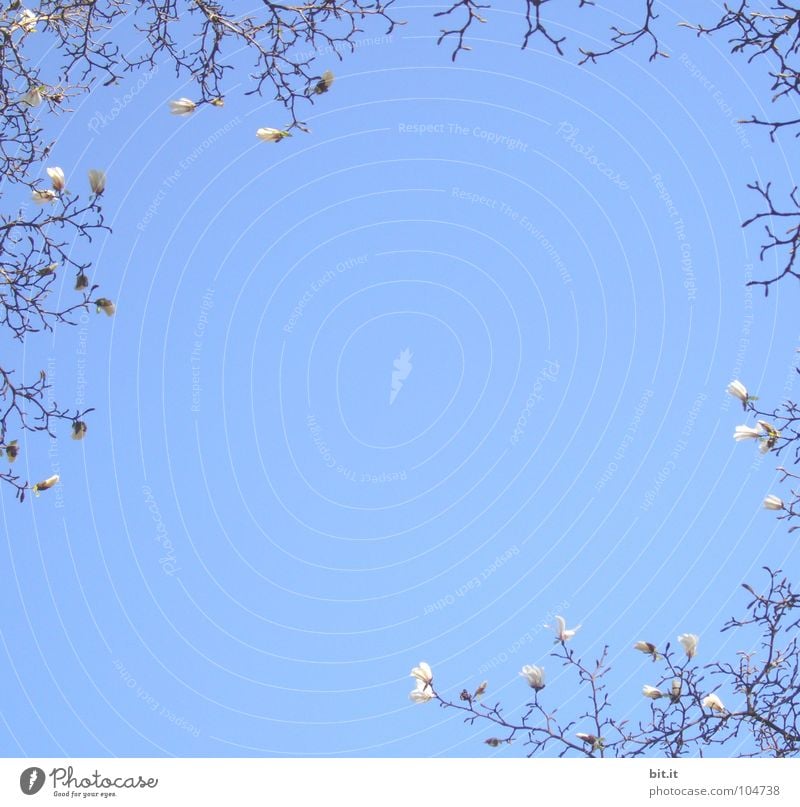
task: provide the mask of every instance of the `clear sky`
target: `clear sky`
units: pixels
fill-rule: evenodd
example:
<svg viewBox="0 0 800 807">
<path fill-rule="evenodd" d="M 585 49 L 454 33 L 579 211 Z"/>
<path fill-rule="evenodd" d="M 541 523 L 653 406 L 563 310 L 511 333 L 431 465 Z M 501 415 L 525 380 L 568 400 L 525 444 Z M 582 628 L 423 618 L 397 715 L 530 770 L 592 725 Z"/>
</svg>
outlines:
<svg viewBox="0 0 800 807">
<path fill-rule="evenodd" d="M 746 603 L 740 582 L 761 583 L 765 564 L 797 575 L 797 539 L 760 506 L 765 493 L 780 493 L 774 459 L 730 439 L 744 415 L 724 387 L 737 376 L 770 407 L 793 393 L 798 338 L 796 289 L 780 283 L 768 299 L 744 284 L 771 271 L 758 263 L 759 232 L 739 228 L 758 200 L 744 186 L 758 177 L 792 187 L 791 133 L 771 145 L 765 131 L 734 124 L 769 104 L 769 82 L 717 39 L 699 40 L 676 22 L 697 16 L 696 3 L 663 7 L 659 31 L 670 58 L 648 63 L 644 45 L 580 68 L 575 51 L 624 21 L 599 9 L 561 10 L 568 55 L 561 59 L 540 41 L 521 51 L 522 17 L 493 10 L 456 63 L 434 42 L 439 25 L 427 4 L 397 9 L 409 23 L 388 38 L 369 28 L 346 61 L 320 58 L 337 76 L 333 89 L 306 110 L 311 132 L 273 145 L 255 139 L 257 127 L 286 125 L 286 113 L 273 102 L 244 95 L 247 73 L 236 74 L 222 109 L 204 108 L 186 119 L 169 115 L 167 101 L 194 92 L 166 66 L 92 93 L 47 127 L 56 144 L 51 157 L 78 191 L 91 167 L 108 171 L 104 210 L 114 233 L 75 248 L 96 262 L 92 277 L 119 310 L 3 350 L 29 378 L 46 368 L 60 406 L 94 406 L 86 441 L 28 439 L 16 467 L 32 481 L 58 471 L 63 485 L 21 505 L 4 489 L 0 603 L 0 751 L 11 756 L 519 755 L 522 747 L 487 748 L 483 726 L 466 727 L 455 713 L 409 703 L 409 669 L 423 659 L 433 666 L 438 688 L 454 696 L 488 678 L 490 693 L 515 714 L 530 693 L 517 673 L 524 663 L 545 665 L 548 699 L 567 714 L 582 707 L 582 694 L 548 654 L 553 643 L 541 626 L 556 612 L 583 626 L 572 645 L 592 659 L 609 643 L 616 715 L 646 720 L 650 707 L 639 692 L 653 671 L 631 645 L 640 638 L 663 644 L 685 631 L 700 634 L 699 663 L 745 649 L 719 627 Z M 56 293 L 72 300 L 72 280 L 65 276 Z"/>
</svg>

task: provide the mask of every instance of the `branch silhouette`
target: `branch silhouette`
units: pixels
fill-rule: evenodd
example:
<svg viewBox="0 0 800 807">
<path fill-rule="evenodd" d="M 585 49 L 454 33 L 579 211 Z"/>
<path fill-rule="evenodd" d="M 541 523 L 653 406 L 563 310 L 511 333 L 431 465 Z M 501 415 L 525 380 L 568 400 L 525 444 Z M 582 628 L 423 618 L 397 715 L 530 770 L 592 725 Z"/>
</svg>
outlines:
<svg viewBox="0 0 800 807">
<path fill-rule="evenodd" d="M 573 678 L 584 705 L 565 717 L 560 706 L 548 698 L 543 669 L 526 664 L 520 675 L 527 680 L 534 693 L 517 719 L 508 719 L 501 703 L 485 704 L 481 699 L 490 686 L 485 681 L 472 693 L 464 688 L 456 701 L 435 688 L 432 670 L 426 683 L 417 679 L 418 689 L 410 694 L 417 703 L 436 701 L 441 708 L 463 713 L 467 725 L 484 725 L 492 735 L 482 741 L 494 748 L 520 741 L 528 757 L 544 755 L 617 758 L 702 756 L 710 749 L 739 739 L 744 747 L 737 757 L 793 757 L 800 753 L 798 718 L 800 707 L 800 650 L 796 636 L 800 621 L 800 597 L 780 570 L 764 567 L 768 580 L 761 594 L 748 584 L 742 586 L 751 596 L 743 616 L 730 618 L 721 631 L 737 630 L 737 638 L 758 649 L 738 652 L 736 660 L 697 664 L 697 636 L 685 634 L 680 637 L 681 652 L 667 642 L 662 651 L 650 642 L 638 642 L 633 649 L 645 652 L 656 665 L 655 685 L 643 684 L 641 694 L 650 701 L 650 717 L 633 725 L 615 716 L 605 681 L 611 670 L 606 645 L 597 659 L 588 663 L 570 646 L 571 640 L 561 640 L 550 654 Z M 718 693 L 724 691 L 728 707 Z"/>
</svg>

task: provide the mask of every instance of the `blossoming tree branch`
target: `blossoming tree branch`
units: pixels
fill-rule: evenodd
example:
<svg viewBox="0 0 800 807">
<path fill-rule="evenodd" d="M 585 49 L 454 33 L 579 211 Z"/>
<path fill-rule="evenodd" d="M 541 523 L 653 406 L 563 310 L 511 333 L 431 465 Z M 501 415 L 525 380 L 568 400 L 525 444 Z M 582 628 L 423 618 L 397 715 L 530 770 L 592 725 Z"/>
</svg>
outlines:
<svg viewBox="0 0 800 807">
<path fill-rule="evenodd" d="M 627 720 L 615 717 L 605 680 L 610 670 L 607 645 L 598 659 L 588 663 L 568 645 L 582 626 L 568 628 L 564 618 L 556 615 L 553 627 L 558 648 L 549 655 L 575 676 L 579 691 L 585 693 L 585 708 L 564 717 L 561 707 L 545 698 L 545 667 L 526 663 L 519 674 L 534 692 L 519 716 L 511 720 L 500 703 L 487 703 L 488 681 L 481 682 L 473 691 L 464 688 L 455 701 L 434 688 L 431 666 L 425 661 L 411 671 L 416 685 L 408 697 L 417 705 L 435 700 L 443 708 L 464 712 L 466 724 L 485 724 L 493 733 L 483 741 L 492 748 L 520 741 L 529 756 L 540 754 L 631 757 L 656 754 L 671 757 L 702 754 L 706 748 L 736 740 L 747 744 L 743 756 L 794 756 L 800 753 L 800 648 L 797 637 L 800 626 L 800 597 L 780 570 L 765 569 L 769 580 L 761 593 L 748 583 L 742 586 L 751 595 L 744 617 L 731 618 L 721 630 L 741 629 L 736 638 L 755 650 L 739 651 L 736 659 L 698 665 L 694 660 L 698 652 L 699 636 L 687 632 L 676 637 L 684 653 L 677 653 L 668 642 L 662 650 L 652 641 L 638 640 L 633 647 L 657 665 L 641 688 L 641 695 L 652 702 L 650 719 L 631 726 Z M 755 406 L 757 399 L 740 380 L 733 380 L 726 391 L 741 403 L 744 411 L 757 417 L 753 425 L 737 424 L 732 435 L 736 442 L 756 442 L 761 453 L 780 452 L 800 440 L 796 407 L 790 403 L 768 414 Z M 780 513 L 779 519 L 791 519 L 800 515 L 800 493 L 794 488 L 787 502 L 773 493 L 764 497 L 763 508 Z M 784 479 L 800 479 L 798 475 L 781 468 Z M 795 444 L 795 462 L 800 450 Z"/>
<path fill-rule="evenodd" d="M 714 747 L 735 743 L 744 749 L 739 756 L 789 757 L 800 753 L 800 649 L 796 638 L 800 622 L 800 597 L 779 570 L 766 569 L 767 584 L 760 592 L 745 584 L 749 597 L 744 616 L 730 619 L 721 630 L 738 629 L 737 638 L 750 642 L 751 651 L 737 653 L 733 660 L 700 663 L 699 636 L 688 632 L 677 636 L 678 649 L 668 642 L 664 646 L 642 639 L 632 646 L 630 667 L 636 665 L 641 683 L 640 695 L 650 703 L 649 718 L 634 723 L 618 716 L 608 691 L 609 647 L 604 647 L 599 658 L 586 661 L 572 646 L 578 628 L 568 629 L 562 616 L 555 617 L 555 649 L 549 655 L 574 679 L 580 704 L 568 712 L 556 699 L 547 697 L 545 667 L 526 663 L 518 674 L 531 691 L 529 700 L 513 715 L 492 699 L 489 680 L 480 682 L 474 689 L 463 689 L 455 699 L 447 693 L 447 684 L 439 688 L 430 665 L 423 661 L 410 672 L 416 686 L 408 696 L 417 705 L 436 701 L 441 708 L 463 714 L 464 723 L 480 726 L 485 733 L 483 742 L 492 748 L 518 743 L 527 755 L 606 757 L 662 756 L 666 757 L 701 756 Z"/>
<path fill-rule="evenodd" d="M 101 203 L 106 186 L 106 172 L 92 165 L 53 165 L 48 158 L 54 144 L 47 139 L 46 124 L 50 117 L 69 113 L 70 103 L 86 93 L 117 83 L 125 73 L 171 63 L 178 78 L 188 79 L 195 90 L 194 98 L 179 97 L 168 105 L 173 116 L 189 116 L 202 107 L 223 108 L 227 74 L 244 66 L 227 61 L 223 54 L 244 51 L 252 61 L 250 94 L 272 93 L 286 111 L 289 121 L 283 126 L 263 126 L 254 133 L 262 142 L 277 143 L 291 135 L 293 129 L 308 131 L 299 116 L 300 105 L 328 92 L 335 79 L 330 68 L 316 73 L 314 52 L 324 50 L 338 57 L 355 48 L 355 39 L 365 22 L 379 21 L 391 32 L 396 22 L 388 13 L 393 0 L 335 0 L 291 5 L 263 2 L 260 14 L 243 15 L 218 3 L 201 0 L 135 3 L 124 0 L 57 0 L 27 7 L 17 0 L 0 5 L 0 98 L 3 114 L 0 132 L 0 243 L 0 327 L 19 344 L 36 333 L 76 322 L 76 316 L 92 308 L 113 317 L 117 306 L 92 283 L 91 237 L 106 230 Z M 5 351 L 0 367 L 0 457 L 8 464 L 0 476 L 22 502 L 28 490 L 37 495 L 60 483 L 57 475 L 31 483 L 13 470 L 29 438 L 40 431 L 57 438 L 61 424 L 67 424 L 73 439 L 82 440 L 88 433 L 87 417 L 92 408 L 69 410 L 54 402 L 45 372 L 32 381 L 19 378 Z M 148 44 L 133 57 L 114 37 L 125 15 L 134 18 L 140 39 Z M 73 298 L 52 294 L 65 275 L 72 275 Z M 30 58 L 43 45 L 53 50 L 62 62 Z"/>
<path fill-rule="evenodd" d="M 21 186 L 37 209 L 31 213 L 26 205 L 0 213 L 0 325 L 18 342 L 38 331 L 74 322 L 74 314 L 92 307 L 112 316 L 116 306 L 90 282 L 92 234 L 105 228 L 100 201 L 106 184 L 104 171 L 92 166 L 60 166 L 46 164 L 52 145 L 44 132 L 49 116 L 68 113 L 71 100 L 119 81 L 128 72 L 171 64 L 178 79 L 188 81 L 195 93 L 170 102 L 170 111 L 177 116 L 191 115 L 204 107 L 222 109 L 230 74 L 249 68 L 251 82 L 245 94 L 271 94 L 286 110 L 288 122 L 259 127 L 254 135 L 265 142 L 280 143 L 296 130 L 308 131 L 302 120 L 302 105 L 330 91 L 335 76 L 330 69 L 318 70 L 316 54 L 322 52 L 339 59 L 355 48 L 357 35 L 369 24 L 380 24 L 388 34 L 403 22 L 393 15 L 393 0 L 323 0 L 295 5 L 263 1 L 253 12 L 243 15 L 224 3 L 201 0 L 132 3 L 128 0 L 56 0 L 28 6 L 14 0 L 0 5 L 0 97 L 4 111 L 0 132 L 0 198 L 5 205 Z M 774 100 L 796 97 L 800 87 L 795 63 L 800 7 L 780 1 L 771 15 L 742 0 L 712 21 L 682 24 L 699 36 L 729 34 L 732 49 L 752 61 L 768 55 L 779 60 L 778 69 L 763 59 L 773 83 Z M 84 416 L 91 410 L 71 411 L 47 401 L 47 378 L 31 382 L 18 379 L 5 358 L 0 369 L 0 453 L 10 465 L 0 476 L 22 500 L 31 485 L 12 471 L 28 435 L 41 430 L 55 437 L 59 421 L 71 422 L 72 436 L 79 440 L 88 432 Z M 786 205 L 781 205 L 770 182 L 752 184 L 765 206 L 744 223 L 765 222 L 767 239 L 762 245 L 762 258 L 775 249 L 787 256 L 781 273 L 756 282 L 768 292 L 773 283 L 796 272 L 795 263 L 800 232 L 800 208 L 795 187 L 788 192 Z M 659 43 L 660 18 L 657 0 L 641 0 L 637 23 L 627 28 L 612 27 L 608 47 L 598 50 L 579 46 L 573 50 L 580 63 L 591 63 L 626 48 L 644 48 L 650 61 L 669 56 Z M 432 14 L 439 26 L 439 39 L 454 59 L 471 48 L 468 42 L 478 27 L 490 22 L 492 2 L 457 0 Z M 570 43 L 558 30 L 557 5 L 548 0 L 518 0 L 523 17 L 522 48 L 541 42 L 566 56 Z M 127 54 L 113 32 L 127 14 L 147 46 Z M 73 273 L 76 298 L 59 306 L 49 304 L 55 281 L 65 272 Z M 62 64 L 33 62 L 27 51 L 36 37 L 59 54 Z M 771 138 L 784 128 L 800 127 L 798 118 L 764 120 L 754 116 L 748 123 L 767 127 Z M 793 438 L 797 409 L 789 402 L 783 403 L 784 422 Z M 74 177 L 88 171 L 90 194 L 80 193 Z M 773 218 L 791 225 L 784 234 L 771 228 Z M 579 8 L 591 14 L 592 1 L 579 0 Z M 83 244 L 84 257 L 75 257 L 74 244 Z"/>
<path fill-rule="evenodd" d="M 655 643 L 641 639 L 632 647 L 654 661 L 657 673 L 642 684 L 641 695 L 652 702 L 650 720 L 632 725 L 616 716 L 607 690 L 608 648 L 589 663 L 567 645 L 578 629 L 567 630 L 563 618 L 556 617 L 556 650 L 549 655 L 575 676 L 586 707 L 567 715 L 545 696 L 545 668 L 527 663 L 519 674 L 534 692 L 519 716 L 509 717 L 501 705 L 490 701 L 488 681 L 480 682 L 474 690 L 462 689 L 456 701 L 435 687 L 432 669 L 425 661 L 411 671 L 416 685 L 409 698 L 418 704 L 436 700 L 442 708 L 462 712 L 466 723 L 483 725 L 490 734 L 483 741 L 492 748 L 519 741 L 529 756 L 540 754 L 631 757 L 645 755 L 700 755 L 715 745 L 746 744 L 742 756 L 796 756 L 800 750 L 800 651 L 797 644 L 799 598 L 780 571 L 767 568 L 768 583 L 760 592 L 748 583 L 742 585 L 751 596 L 744 616 L 731 618 L 721 630 L 735 630 L 746 648 L 729 661 L 694 662 L 700 637 L 689 633 L 678 636 L 683 656 L 667 643 L 661 651 Z M 772 104 L 787 99 L 796 102 L 800 89 L 797 41 L 800 36 L 800 5 L 777 0 L 768 12 L 745 0 L 723 7 L 723 15 L 707 23 L 680 23 L 699 37 L 724 34 L 733 52 L 764 68 L 772 84 Z M 774 257 L 780 268 L 776 274 L 748 283 L 762 287 L 766 297 L 774 284 L 788 277 L 800 278 L 796 263 L 800 241 L 800 200 L 797 186 L 786 189 L 783 203 L 772 182 L 759 179 L 748 185 L 762 205 L 741 226 L 763 225 L 765 235 L 759 258 Z M 762 409 L 741 381 L 733 380 L 728 388 L 755 422 L 736 425 L 733 436 L 737 442 L 756 441 L 760 452 L 788 456 L 792 464 L 800 463 L 800 408 L 790 399 L 770 410 Z M 646 44 L 651 61 L 668 56 L 659 43 L 658 3 L 644 0 L 639 27 L 613 28 L 610 45 L 604 50 L 579 49 L 581 63 L 594 62 L 624 48 Z M 453 60 L 465 49 L 471 29 L 488 21 L 483 14 L 492 4 L 463 0 L 453 3 L 442 16 L 461 15 L 461 25 L 443 29 L 440 40 L 453 42 Z M 543 13 L 548 0 L 527 2 L 523 47 L 538 36 L 563 55 L 566 41 Z M 782 481 L 790 486 L 787 494 L 766 496 L 762 505 L 788 521 L 800 515 L 800 474 L 781 466 Z M 798 116 L 753 117 L 740 122 L 766 128 L 772 142 L 783 128 L 798 135 Z M 593 4 L 579 0 L 580 8 Z"/>
<path fill-rule="evenodd" d="M 266 143 L 279 144 L 297 132 L 307 132 L 302 111 L 330 91 L 336 79 L 329 65 L 318 65 L 317 53 L 339 60 L 355 48 L 357 34 L 374 24 L 387 33 L 403 22 L 395 17 L 392 0 L 317 0 L 295 5 L 261 1 L 247 14 L 213 0 L 56 0 L 27 5 L 16 0 L 0 4 L 0 201 L 0 324 L 11 345 L 19 345 L 39 332 L 75 322 L 75 315 L 91 309 L 111 317 L 118 307 L 93 284 L 92 238 L 106 229 L 102 206 L 107 180 L 102 166 L 51 163 L 47 123 L 82 95 L 114 84 L 128 72 L 169 64 L 186 89 L 168 107 L 178 117 L 223 110 L 232 75 L 250 70 L 246 94 L 271 95 L 285 112 L 285 120 L 266 121 L 253 135 Z M 489 684 L 484 681 L 450 701 L 435 688 L 432 670 L 425 662 L 414 669 L 414 702 L 438 701 L 443 708 L 463 711 L 466 721 L 491 726 L 490 747 L 521 740 L 531 754 L 543 751 L 590 756 L 693 753 L 750 732 L 755 754 L 788 755 L 798 752 L 799 660 L 796 642 L 798 597 L 778 570 L 768 570 L 765 587 L 745 586 L 751 597 L 742 616 L 722 628 L 758 633 L 758 650 L 727 662 L 698 663 L 698 637 L 688 633 L 678 637 L 682 651 L 643 639 L 634 648 L 654 663 L 640 691 L 651 704 L 651 719 L 634 727 L 614 716 L 605 681 L 609 669 L 607 653 L 587 662 L 573 648 L 583 634 L 557 618 L 555 659 L 576 679 L 586 696 L 586 709 L 565 717 L 547 698 L 544 668 L 529 664 L 519 673 L 533 694 L 521 718 L 509 720 L 499 704 L 487 705 Z M 719 9 L 698 5 L 698 14 L 711 14 L 711 19 L 680 23 L 689 35 L 724 38 L 731 51 L 768 78 L 774 108 L 792 107 L 800 92 L 797 40 L 800 35 L 800 5 L 774 0 L 769 10 L 746 0 Z M 5 351 L 0 368 L 0 454 L 9 466 L 0 475 L 22 501 L 29 490 L 38 495 L 60 483 L 57 475 L 32 482 L 20 478 L 13 468 L 28 439 L 41 432 L 56 437 L 62 425 L 76 441 L 87 436 L 89 409 L 71 410 L 51 401 L 45 372 L 32 379 L 19 378 Z M 559 4 L 546 0 L 518 0 L 521 46 L 543 45 L 587 65 L 629 48 L 654 61 L 670 56 L 659 40 L 664 22 L 659 0 L 630 3 L 631 25 L 611 28 L 604 48 L 589 48 L 569 40 L 558 25 Z M 750 185 L 757 208 L 742 225 L 763 227 L 760 258 L 777 257 L 778 271 L 752 282 L 768 293 L 775 283 L 800 275 L 796 263 L 800 238 L 800 200 L 797 187 L 776 188 L 761 177 Z M 800 408 L 790 400 L 764 410 L 738 379 L 729 387 L 753 421 L 735 427 L 735 440 L 757 442 L 760 451 L 800 461 Z M 439 40 L 454 59 L 466 56 L 478 28 L 491 24 L 493 2 L 454 0 L 433 12 Z M 781 468 L 789 493 L 767 495 L 763 506 L 789 521 L 800 515 L 796 472 Z M 768 140 L 800 131 L 800 118 L 791 114 L 749 118 L 743 122 L 764 130 Z M 127 53 L 114 31 L 131 18 L 145 47 Z M 73 297 L 53 302 L 53 289 L 67 274 Z M 41 62 L 31 57 L 35 43 L 59 57 Z M 578 0 L 577 6 L 590 22 L 594 3 Z"/>
</svg>

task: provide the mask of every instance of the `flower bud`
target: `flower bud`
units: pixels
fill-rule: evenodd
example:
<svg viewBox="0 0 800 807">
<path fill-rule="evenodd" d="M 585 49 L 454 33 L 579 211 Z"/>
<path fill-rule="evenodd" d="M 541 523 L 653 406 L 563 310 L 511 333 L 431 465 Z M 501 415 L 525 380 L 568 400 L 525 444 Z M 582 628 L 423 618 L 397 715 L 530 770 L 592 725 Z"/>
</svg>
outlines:
<svg viewBox="0 0 800 807">
<path fill-rule="evenodd" d="M 181 116 L 190 115 L 196 108 L 196 104 L 189 99 L 185 98 L 169 101 L 170 112 L 174 115 Z"/>
<path fill-rule="evenodd" d="M 91 191 L 95 196 L 99 196 L 103 194 L 106 186 L 106 176 L 103 171 L 96 169 L 91 169 L 88 171 L 88 175 Z"/>
<path fill-rule="evenodd" d="M 40 492 L 53 487 L 60 481 L 59 475 L 54 475 L 40 482 L 36 483 L 33 487 L 34 494 L 38 496 Z"/>
<path fill-rule="evenodd" d="M 109 298 L 99 298 L 95 301 L 96 307 L 96 313 L 98 313 L 102 310 L 109 317 L 114 315 L 115 311 L 115 305 Z"/>
</svg>

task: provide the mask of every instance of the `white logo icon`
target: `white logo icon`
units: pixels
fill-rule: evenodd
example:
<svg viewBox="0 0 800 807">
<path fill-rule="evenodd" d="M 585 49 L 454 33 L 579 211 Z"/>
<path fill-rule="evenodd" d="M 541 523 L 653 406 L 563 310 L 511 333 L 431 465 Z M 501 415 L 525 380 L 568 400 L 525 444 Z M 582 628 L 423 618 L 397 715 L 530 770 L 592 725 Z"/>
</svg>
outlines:
<svg viewBox="0 0 800 807">
<path fill-rule="evenodd" d="M 394 368 L 391 378 L 391 386 L 389 404 L 393 404 L 399 392 L 403 386 L 403 382 L 409 375 L 413 367 L 411 360 L 413 355 L 408 347 L 399 354 L 393 363 Z"/>
</svg>

